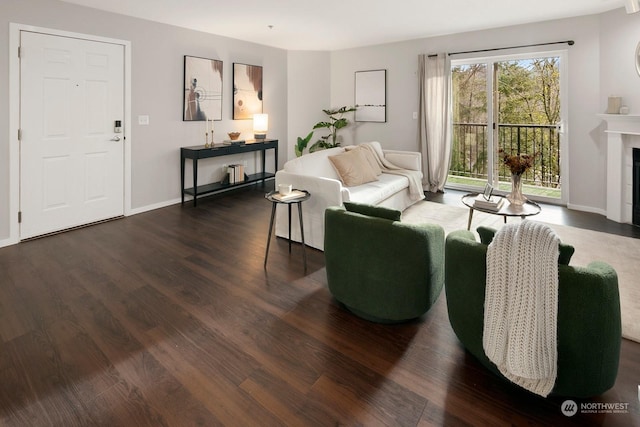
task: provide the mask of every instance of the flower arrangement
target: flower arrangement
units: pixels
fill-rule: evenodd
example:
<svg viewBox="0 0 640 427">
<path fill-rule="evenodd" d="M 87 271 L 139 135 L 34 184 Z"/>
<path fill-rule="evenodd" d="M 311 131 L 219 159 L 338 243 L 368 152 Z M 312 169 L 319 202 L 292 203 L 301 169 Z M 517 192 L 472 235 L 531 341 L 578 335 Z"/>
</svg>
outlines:
<svg viewBox="0 0 640 427">
<path fill-rule="evenodd" d="M 507 154 L 503 149 L 499 152 L 503 159 L 504 164 L 510 169 L 512 175 L 521 175 L 533 166 L 534 156 L 536 155 L 523 154 L 519 154 L 515 155 Z"/>
</svg>

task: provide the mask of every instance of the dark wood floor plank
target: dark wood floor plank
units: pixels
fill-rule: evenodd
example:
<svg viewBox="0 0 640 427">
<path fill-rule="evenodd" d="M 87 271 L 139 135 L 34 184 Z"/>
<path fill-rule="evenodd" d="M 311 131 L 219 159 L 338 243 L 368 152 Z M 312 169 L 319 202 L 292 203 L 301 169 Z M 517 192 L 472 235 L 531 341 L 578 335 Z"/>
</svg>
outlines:
<svg viewBox="0 0 640 427">
<path fill-rule="evenodd" d="M 43 425 L 52 423 L 39 399 L 30 386 L 30 382 L 27 372 L 29 366 L 23 363 L 30 363 L 29 359 L 22 360 L 20 356 L 23 347 L 28 345 L 25 341 L 33 339 L 30 335 L 24 333 L 21 337 L 6 343 L 0 347 L 0 376 L 2 383 L 0 390 L 0 420 L 3 425 Z"/>
<path fill-rule="evenodd" d="M 262 410 L 238 387 L 259 365 L 251 356 L 229 341 L 217 335 L 215 331 L 202 324 L 199 320 L 182 309 L 167 298 L 151 289 L 141 288 L 132 296 L 139 300 L 141 307 L 163 318 L 158 327 L 145 333 L 143 340 L 150 353 L 166 366 L 175 377 L 219 419 L 226 425 L 231 425 L 235 422 L 245 426 L 253 420 L 260 419 L 267 425 L 273 417 L 269 412 Z"/>
<path fill-rule="evenodd" d="M 377 425 L 400 426 L 640 425 L 640 404 L 636 395 L 640 373 L 640 344 L 623 340 L 619 376 L 614 388 L 603 395 L 577 402 L 629 402 L 628 414 L 581 414 L 568 418 L 560 413 L 561 398 L 541 399 L 493 376 L 462 348 L 450 326 L 443 294 L 428 314 L 415 321 L 399 325 L 377 325 L 355 317 L 334 301 L 327 289 L 323 253 L 307 247 L 308 269 L 304 271 L 300 244 L 294 244 L 290 254 L 285 239 L 273 239 L 266 271 L 263 266 L 271 204 L 264 200 L 264 190 L 252 188 L 200 200 L 197 207 L 176 205 L 102 224 L 0 249 L 0 424 L 12 426 L 83 425 L 127 426 L 244 425 Z M 552 207 L 545 210 L 568 224 L 628 232 L 624 227 L 614 227 L 596 216 L 576 214 Z M 442 203 L 459 202 L 459 195 L 439 195 Z"/>
<path fill-rule="evenodd" d="M 253 372 L 240 386 L 253 400 L 274 415 L 282 425 L 295 426 L 306 426 L 313 425 L 314 420 L 309 417 L 309 413 L 305 409 L 305 405 L 308 400 L 307 395 L 299 392 L 285 381 L 277 377 L 262 369 Z"/>
<path fill-rule="evenodd" d="M 20 276 L 21 271 L 30 267 L 26 259 L 20 255 L 20 251 L 11 252 L 5 251 L 5 253 L 0 252 L 0 270 L 3 274 L 0 283 L 0 336 L 3 342 L 8 342 L 35 329 L 36 325 L 29 309 L 29 302 L 24 300 L 19 289 L 22 278 L 13 279 Z"/>
<path fill-rule="evenodd" d="M 25 338 L 24 343 L 17 348 L 23 351 L 29 343 L 32 348 L 26 353 L 20 354 L 20 358 L 29 361 L 26 365 L 25 382 L 31 386 L 29 391 L 34 398 L 50 404 L 59 400 L 67 403 L 62 409 L 73 409 L 72 413 L 77 413 L 82 417 L 88 416 L 87 406 L 95 397 L 111 387 L 116 381 L 112 367 L 108 360 L 85 331 L 70 309 L 73 299 L 84 291 L 83 287 L 74 282 L 65 269 L 49 261 L 50 250 L 56 247 L 49 242 L 39 250 L 33 250 L 34 246 L 25 245 L 30 264 L 19 283 L 19 290 L 23 300 L 29 301 L 30 311 L 34 326 L 33 331 L 16 339 Z M 55 390 L 60 386 L 64 387 L 64 393 L 53 396 L 57 399 L 40 400 L 40 396 L 48 396 L 51 389 Z M 64 263 L 69 261 L 68 252 L 65 253 Z M 58 421 L 64 424 L 64 415 Z M 77 412 L 76 408 L 86 408 Z M 56 414 L 56 410 L 51 410 L 51 414 Z M 44 274 L 45 268 L 48 274 Z"/>
<path fill-rule="evenodd" d="M 136 425 L 215 425 L 216 418 L 196 399 L 156 360 L 146 351 L 145 347 L 128 332 L 111 311 L 94 298 L 87 295 L 77 306 L 76 311 L 83 311 L 82 317 L 85 328 L 94 338 L 97 344 L 115 365 L 118 381 L 108 392 L 117 400 L 122 400 L 122 405 L 115 408 L 110 407 L 111 401 L 103 396 L 94 403 L 94 411 L 103 417 L 104 425 L 126 425 L 127 419 L 134 419 Z M 124 414 L 118 421 L 108 417 L 113 408 L 117 414 Z"/>
<path fill-rule="evenodd" d="M 14 401 L 12 395 L 8 401 L 1 402 L 3 423 L 9 425 L 22 425 L 20 417 L 13 417 L 14 414 L 20 414 L 24 407 L 31 411 L 35 406 L 39 411 L 38 421 L 42 417 L 42 425 L 72 425 L 79 426 L 93 424 L 92 416 L 86 409 L 86 392 L 94 386 L 86 384 L 82 381 L 90 382 L 91 378 L 80 378 L 74 367 L 63 362 L 60 350 L 46 333 L 34 332 L 23 336 L 9 343 L 13 348 L 12 354 L 13 368 L 18 371 L 18 382 L 13 384 L 16 395 L 23 397 Z M 95 388 L 95 392 L 102 391 Z"/>
<path fill-rule="evenodd" d="M 145 396 L 136 388 L 130 389 L 126 383 L 119 383 L 100 395 L 89 405 L 88 410 L 92 415 L 94 425 L 115 427 L 118 426 L 167 426 L 171 425 L 157 413 L 150 410 L 147 400 L 154 396 Z M 181 421 L 186 425 L 194 425 L 189 423 L 190 419 L 187 418 Z"/>
<path fill-rule="evenodd" d="M 323 350 L 317 347 L 323 345 L 317 341 L 309 342 L 305 336 L 287 325 L 277 317 L 267 312 L 251 306 L 240 299 L 235 299 L 236 305 L 229 305 L 224 301 L 220 301 L 210 307 L 204 307 L 198 310 L 202 319 L 215 319 L 217 329 L 232 343 L 253 359 L 261 366 L 274 372 L 301 392 L 306 392 L 317 379 L 319 374 L 317 353 Z"/>
<path fill-rule="evenodd" d="M 426 403 L 426 400 L 401 389 L 394 384 L 374 375 L 368 378 L 364 376 L 357 384 L 350 381 L 353 374 L 340 378 L 334 375 L 323 375 L 314 385 L 310 396 L 317 413 L 319 407 L 326 414 L 336 418 L 335 425 L 389 426 L 400 425 L 417 425 Z"/>
</svg>

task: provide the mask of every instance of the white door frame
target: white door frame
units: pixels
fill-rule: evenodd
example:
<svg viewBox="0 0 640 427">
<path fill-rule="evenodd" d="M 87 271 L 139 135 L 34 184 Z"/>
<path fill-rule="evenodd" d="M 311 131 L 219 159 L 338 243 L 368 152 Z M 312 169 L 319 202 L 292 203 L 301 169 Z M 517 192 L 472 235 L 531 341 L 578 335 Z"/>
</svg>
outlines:
<svg viewBox="0 0 640 427">
<path fill-rule="evenodd" d="M 83 39 L 90 41 L 118 44 L 124 46 L 124 124 L 123 128 L 124 140 L 124 216 L 131 215 L 131 129 L 132 125 L 131 114 L 131 41 L 108 38 L 92 35 L 64 31 L 15 23 L 10 23 L 9 48 L 9 178 L 9 214 L 10 226 L 8 239 L 0 240 L 0 247 L 16 244 L 20 241 L 18 215 L 20 204 L 20 143 L 18 139 L 18 132 L 20 125 L 20 64 L 18 53 L 21 31 L 28 31 L 51 35 Z"/>
<path fill-rule="evenodd" d="M 492 94 L 495 90 L 493 81 L 494 71 L 493 67 L 496 62 L 508 60 L 526 59 L 540 57 L 560 57 L 560 101 L 561 105 L 560 112 L 560 149 L 562 154 L 560 160 L 561 180 L 562 188 L 560 200 L 539 196 L 534 200 L 554 204 L 567 205 L 569 200 L 570 186 L 568 181 L 569 173 L 569 153 L 568 98 L 568 49 L 545 51 L 539 51 L 535 47 L 526 49 L 517 49 L 517 52 L 508 54 L 477 57 L 466 57 L 451 61 L 451 65 L 475 63 L 487 64 L 487 95 Z M 487 104 L 488 123 L 494 123 L 493 101 Z M 487 125 L 487 141 L 493 141 L 494 131 L 492 126 Z M 493 160 L 490 156 L 488 165 L 489 171 L 493 170 Z M 464 190 L 468 190 L 468 188 L 459 187 Z M 493 100 L 493 94 L 489 99 Z"/>
</svg>

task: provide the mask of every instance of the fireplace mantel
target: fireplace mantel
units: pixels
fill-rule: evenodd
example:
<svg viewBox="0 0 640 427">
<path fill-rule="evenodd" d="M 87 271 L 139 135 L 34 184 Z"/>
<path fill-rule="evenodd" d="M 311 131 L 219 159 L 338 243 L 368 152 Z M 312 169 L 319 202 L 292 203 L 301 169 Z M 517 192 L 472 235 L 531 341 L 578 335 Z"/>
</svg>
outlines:
<svg viewBox="0 0 640 427">
<path fill-rule="evenodd" d="M 598 117 L 606 121 L 607 125 L 607 178 L 606 186 L 607 190 L 607 199 L 606 214 L 607 218 L 620 223 L 632 223 L 632 148 L 640 148 L 640 115 L 598 114 Z"/>
<path fill-rule="evenodd" d="M 640 135 L 640 115 L 603 114 L 598 114 L 598 117 L 606 121 L 608 126 L 607 133 L 615 133 L 636 135 Z"/>
</svg>

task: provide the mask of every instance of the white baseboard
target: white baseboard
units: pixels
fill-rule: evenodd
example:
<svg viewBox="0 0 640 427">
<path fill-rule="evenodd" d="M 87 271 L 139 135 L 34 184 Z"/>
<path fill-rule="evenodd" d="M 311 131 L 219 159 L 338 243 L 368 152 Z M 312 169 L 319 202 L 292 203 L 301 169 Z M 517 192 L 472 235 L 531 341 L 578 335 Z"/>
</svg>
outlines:
<svg viewBox="0 0 640 427">
<path fill-rule="evenodd" d="M 570 203 L 566 205 L 568 209 L 586 212 L 591 213 L 599 214 L 605 216 L 606 216 L 606 210 L 604 209 L 596 208 L 589 206 L 576 205 Z"/>
<path fill-rule="evenodd" d="M 15 239 L 9 238 L 5 238 L 7 239 L 0 239 L 0 248 L 13 245 L 19 243 L 19 241 Z"/>
<path fill-rule="evenodd" d="M 124 216 L 129 216 L 138 214 L 162 208 L 176 204 L 181 203 L 181 198 L 174 199 L 158 203 L 137 208 L 132 209 Z M 187 202 L 185 199 L 185 203 Z"/>
<path fill-rule="evenodd" d="M 129 216 L 138 214 L 169 206 L 176 204 L 181 203 L 181 198 L 176 198 L 176 199 L 145 206 L 138 208 L 132 209 L 124 215 Z M 18 244 L 21 240 L 8 237 L 9 238 L 0 239 L 0 248 Z"/>
</svg>

